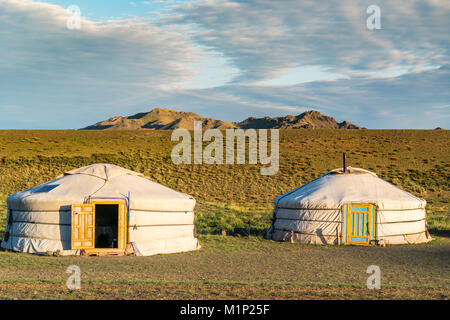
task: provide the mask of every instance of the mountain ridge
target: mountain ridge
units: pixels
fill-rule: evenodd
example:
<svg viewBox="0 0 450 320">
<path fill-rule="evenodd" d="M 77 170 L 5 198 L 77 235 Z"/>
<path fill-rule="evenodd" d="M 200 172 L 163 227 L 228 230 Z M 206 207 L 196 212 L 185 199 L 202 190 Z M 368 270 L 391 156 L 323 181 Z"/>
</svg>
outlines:
<svg viewBox="0 0 450 320">
<path fill-rule="evenodd" d="M 348 121 L 337 122 L 333 117 L 324 115 L 317 111 L 311 110 L 302 113 L 296 116 L 291 115 L 276 117 L 266 117 L 260 118 L 250 117 L 240 122 L 231 122 L 210 118 L 206 118 L 194 113 L 162 108 L 155 108 L 150 111 L 138 113 L 130 116 L 114 116 L 108 119 L 83 128 L 80 130 L 127 130 L 140 129 L 147 130 L 151 129 L 156 130 L 173 130 L 179 128 L 184 128 L 189 130 L 193 130 L 194 121 L 202 121 L 203 129 L 229 129 L 233 128 L 250 129 L 365 129 Z"/>
</svg>

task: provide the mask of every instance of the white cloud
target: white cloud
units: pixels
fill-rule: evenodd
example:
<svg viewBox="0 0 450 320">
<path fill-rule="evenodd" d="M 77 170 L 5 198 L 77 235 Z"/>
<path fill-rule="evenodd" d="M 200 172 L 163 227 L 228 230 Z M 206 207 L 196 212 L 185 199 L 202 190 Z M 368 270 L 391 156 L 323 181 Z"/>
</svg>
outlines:
<svg viewBox="0 0 450 320">
<path fill-rule="evenodd" d="M 199 30 L 193 39 L 199 43 L 223 53 L 242 73 L 235 81 L 243 82 L 267 80 L 279 77 L 284 70 L 300 67 L 321 66 L 333 72 L 350 76 L 363 74 L 367 72 L 392 72 L 399 68 L 418 72 L 429 66 L 438 66 L 448 63 L 450 16 L 450 1 L 396 1 L 378 0 L 377 4 L 381 10 L 382 30 L 368 30 L 366 26 L 366 8 L 374 2 L 372 0 L 352 1 L 334 0 L 330 1 L 298 0 L 275 1 L 271 0 L 224 0 L 222 1 L 202 1 L 180 7 L 174 16 L 165 18 L 165 23 L 195 24 Z"/>
<path fill-rule="evenodd" d="M 17 79 L 24 78 L 38 78 L 46 75 L 50 81 L 54 80 L 71 82 L 110 83 L 133 84 L 170 87 L 180 85 L 191 78 L 196 72 L 187 66 L 197 61 L 197 50 L 183 35 L 172 32 L 135 20 L 110 21 L 105 23 L 93 22 L 82 18 L 80 30 L 70 30 L 65 26 L 70 13 L 61 7 L 44 3 L 13 0 L 3 0 L 0 4 L 0 30 L 8 30 L 0 33 L 0 42 L 7 44 L 8 50 L 0 50 L 0 67 L 14 70 Z"/>
<path fill-rule="evenodd" d="M 179 87 L 194 77 L 196 73 L 189 65 L 197 62 L 198 51 L 184 35 L 135 20 L 110 21 L 102 23 L 82 19 L 80 30 L 69 30 L 66 25 L 69 12 L 61 7 L 40 2 L 12 0 L 1 0 L 0 5 L 0 41 L 2 48 L 0 52 L 0 127 L 7 128 L 77 128 L 82 123 L 91 122 L 90 117 L 97 115 L 122 114 L 122 110 L 136 105 L 142 95 L 151 93 L 152 97 L 158 97 L 159 91 Z"/>
<path fill-rule="evenodd" d="M 370 128 L 419 128 L 450 127 L 448 108 L 450 75 L 448 57 L 449 1 L 377 1 L 382 11 L 382 30 L 370 31 L 365 28 L 365 5 L 371 1 L 336 1 L 328 2 L 287 0 L 205 1 L 183 5 L 172 17 L 161 19 L 158 26 L 138 20 L 113 19 L 100 23 L 82 19 L 80 30 L 67 30 L 66 23 L 68 12 L 60 7 L 40 2 L 13 0 L 0 0 L 0 128 L 79 128 L 116 115 L 127 115 L 148 110 L 157 106 L 195 112 L 205 116 L 238 122 L 249 116 L 275 116 L 299 113 L 313 108 L 339 120 L 348 120 Z M 321 77 L 332 80 L 299 83 L 297 72 L 306 72 L 312 66 L 325 74 Z"/>
<path fill-rule="evenodd" d="M 450 76 L 450 66 L 444 66 L 438 69 L 432 69 L 419 73 L 407 74 L 394 78 L 375 78 L 371 77 L 312 82 L 288 86 L 250 85 L 235 84 L 200 90 L 179 90 L 160 100 L 156 99 L 156 103 L 167 101 L 183 110 L 183 106 L 188 105 L 190 111 L 198 112 L 202 115 L 224 119 L 230 121 L 239 121 L 250 116 L 261 117 L 294 114 L 313 109 L 334 117 L 339 121 L 347 120 L 366 127 L 384 129 L 393 128 L 397 129 L 406 128 L 431 129 L 438 126 L 446 128 L 450 127 L 450 115 L 448 111 L 448 102 L 450 98 L 448 87 Z"/>
</svg>

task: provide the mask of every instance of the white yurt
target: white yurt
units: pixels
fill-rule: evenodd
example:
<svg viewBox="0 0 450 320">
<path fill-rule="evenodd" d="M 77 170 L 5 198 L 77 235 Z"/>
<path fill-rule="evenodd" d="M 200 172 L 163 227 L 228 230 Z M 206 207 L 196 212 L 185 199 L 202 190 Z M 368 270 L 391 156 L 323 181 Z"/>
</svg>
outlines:
<svg viewBox="0 0 450 320">
<path fill-rule="evenodd" d="M 1 245 L 5 249 L 27 253 L 72 255 L 85 254 L 123 254 L 148 255 L 181 252 L 200 248 L 194 229 L 194 215 L 195 199 L 187 194 L 181 193 L 144 178 L 142 174 L 109 164 L 94 164 L 64 173 L 64 175 L 42 185 L 14 194 L 7 198 L 7 225 Z"/>
<path fill-rule="evenodd" d="M 403 244 L 427 242 L 432 240 L 426 228 L 426 201 L 415 196 L 377 177 L 375 173 L 362 169 L 343 166 L 347 169 L 335 169 L 308 183 L 277 197 L 274 202 L 272 224 L 266 236 L 274 240 L 283 241 L 302 242 L 316 244 Z"/>
</svg>

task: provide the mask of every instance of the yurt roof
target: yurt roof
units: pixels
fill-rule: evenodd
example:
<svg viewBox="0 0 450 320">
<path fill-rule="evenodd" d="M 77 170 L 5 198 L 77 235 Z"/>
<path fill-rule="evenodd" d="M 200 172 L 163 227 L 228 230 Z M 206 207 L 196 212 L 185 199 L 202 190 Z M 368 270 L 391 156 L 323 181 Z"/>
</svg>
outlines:
<svg viewBox="0 0 450 320">
<path fill-rule="evenodd" d="M 69 171 L 64 173 L 64 175 L 74 175 L 79 174 L 90 175 L 101 179 L 108 180 L 121 176 L 126 175 L 139 176 L 143 176 L 141 173 L 135 172 L 121 167 L 116 165 L 108 164 L 93 164 L 87 166 Z"/>
<path fill-rule="evenodd" d="M 345 173 L 340 169 L 331 170 L 317 179 L 279 196 L 275 200 L 275 205 L 280 208 L 297 209 L 336 209 L 347 203 L 372 203 L 377 205 L 380 210 L 404 210 L 422 208 L 426 206 L 426 201 L 415 196 L 403 190 L 392 184 L 377 177 L 375 173 L 362 169 L 349 167 Z"/>
<path fill-rule="evenodd" d="M 31 211 L 67 210 L 71 204 L 83 203 L 90 197 L 98 199 L 107 198 L 127 199 L 129 192 L 131 197 L 130 206 L 131 210 L 160 211 L 193 211 L 195 204 L 195 199 L 187 194 L 181 193 L 145 178 L 139 173 L 112 164 L 94 164 L 88 166 L 72 170 L 57 178 L 44 184 L 19 192 L 8 197 L 7 204 L 9 209 Z"/>
</svg>

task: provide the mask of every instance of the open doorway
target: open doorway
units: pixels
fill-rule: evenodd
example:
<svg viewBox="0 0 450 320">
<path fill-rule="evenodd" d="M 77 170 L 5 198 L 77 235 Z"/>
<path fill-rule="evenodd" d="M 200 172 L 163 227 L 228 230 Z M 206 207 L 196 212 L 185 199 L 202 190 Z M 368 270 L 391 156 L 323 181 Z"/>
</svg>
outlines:
<svg viewBox="0 0 450 320">
<path fill-rule="evenodd" d="M 127 203 L 124 201 L 107 201 L 78 204 L 72 204 L 71 213 L 71 246 L 72 250 L 82 250 L 81 254 L 85 255 L 116 254 L 123 254 L 127 251 L 128 231 L 128 216 Z"/>
<path fill-rule="evenodd" d="M 95 248 L 118 248 L 119 206 L 118 204 L 95 204 Z"/>
</svg>

